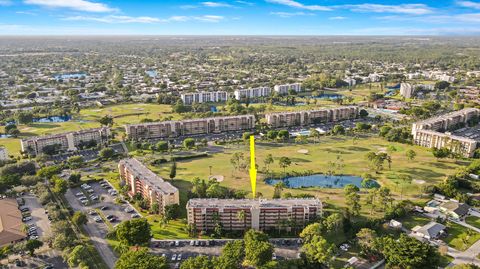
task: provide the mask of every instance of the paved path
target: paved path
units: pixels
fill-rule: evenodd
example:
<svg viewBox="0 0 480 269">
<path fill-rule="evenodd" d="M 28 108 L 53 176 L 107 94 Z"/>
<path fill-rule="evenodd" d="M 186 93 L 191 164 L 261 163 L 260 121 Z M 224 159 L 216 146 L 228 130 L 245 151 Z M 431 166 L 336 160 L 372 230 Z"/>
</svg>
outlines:
<svg viewBox="0 0 480 269">
<path fill-rule="evenodd" d="M 89 222 L 83 226 L 88 234 L 94 246 L 106 264 L 110 268 L 114 268 L 117 258 L 115 254 L 108 244 L 105 238 L 104 239 L 107 229 L 108 231 L 107 227 L 103 227 L 106 229 L 99 229 L 89 218 Z M 65 196 L 71 207 L 76 211 L 86 211 L 78 202 L 71 188 L 70 190 L 69 188 L 65 195 Z M 107 226 L 104 222 L 98 225 L 103 225 Z"/>
</svg>

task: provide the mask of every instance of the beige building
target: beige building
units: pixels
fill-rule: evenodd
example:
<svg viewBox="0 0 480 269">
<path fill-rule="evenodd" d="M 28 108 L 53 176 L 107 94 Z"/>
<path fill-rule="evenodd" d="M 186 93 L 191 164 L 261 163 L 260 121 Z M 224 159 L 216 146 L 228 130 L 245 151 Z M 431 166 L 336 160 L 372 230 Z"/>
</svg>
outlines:
<svg viewBox="0 0 480 269">
<path fill-rule="evenodd" d="M 252 115 L 241 115 L 237 116 L 216 117 L 208 118 L 194 119 L 179 121 L 173 121 L 155 122 L 139 124 L 126 125 L 125 127 L 128 138 L 133 140 L 162 138 L 168 138 L 184 136 L 204 134 L 228 132 L 233 131 L 250 130 L 255 127 L 255 117 Z"/>
<path fill-rule="evenodd" d="M 285 112 L 266 114 L 265 117 L 268 125 L 273 128 L 295 126 L 304 126 L 308 125 L 321 123 L 334 122 L 343 120 L 354 119 L 357 117 L 359 111 L 358 107 L 352 106 L 345 106 L 336 108 L 305 111 L 299 111 Z"/>
<path fill-rule="evenodd" d="M 23 240 L 26 238 L 26 235 L 22 228 L 23 228 L 22 215 L 19 209 L 18 210 L 18 205 L 15 199 L 6 198 L 8 199 L 1 199 L 0 202 L 0 247 L 6 246 Z"/>
<path fill-rule="evenodd" d="M 205 91 L 201 91 L 203 92 L 182 93 L 181 95 L 181 99 L 185 105 L 190 105 L 194 103 L 199 103 L 218 102 L 224 102 L 228 100 L 228 93 L 224 91 L 217 91 L 213 92 Z"/>
<path fill-rule="evenodd" d="M 190 199 L 187 204 L 188 223 L 194 225 L 198 231 L 212 231 L 218 222 L 222 225 L 223 229 L 229 231 L 241 231 L 251 229 L 266 231 L 270 230 L 289 229 L 294 225 L 298 228 L 303 228 L 309 223 L 315 221 L 322 213 L 322 204 L 320 200 L 316 199 L 276 199 L 272 200 L 252 199 Z M 241 215 L 243 211 L 243 219 Z"/>
<path fill-rule="evenodd" d="M 400 88 L 400 95 L 406 98 L 411 98 L 415 92 L 415 89 L 413 85 L 409 83 L 401 83 Z"/>
<path fill-rule="evenodd" d="M 464 127 L 469 121 L 475 118 L 478 118 L 480 114 L 480 110 L 475 108 L 467 108 L 462 110 L 435 117 L 422 121 L 417 122 L 412 125 L 412 133 L 415 144 L 430 148 L 448 148 L 454 152 L 460 153 L 466 157 L 472 157 L 478 145 L 479 140 L 460 135 L 453 135 L 450 131 Z"/>
<path fill-rule="evenodd" d="M 88 143 L 93 140 L 97 146 L 104 146 L 108 144 L 110 133 L 110 129 L 106 127 L 101 128 L 80 130 L 76 132 L 72 132 L 43 136 L 33 137 L 25 139 L 22 139 L 21 143 L 22 151 L 27 152 L 31 154 L 36 155 L 43 153 L 44 147 L 51 145 L 57 145 L 59 151 L 74 151 L 79 149 L 78 147 L 83 143 Z"/>
<path fill-rule="evenodd" d="M 234 93 L 235 99 L 239 100 L 246 99 L 252 99 L 261 97 L 270 96 L 272 93 L 271 88 L 267 87 L 256 87 L 258 88 L 241 89 L 235 90 Z"/>
<path fill-rule="evenodd" d="M 290 84 L 274 85 L 274 91 L 279 94 L 281 95 L 285 95 L 289 93 L 290 90 L 292 90 L 296 92 L 301 92 L 302 88 L 301 87 L 301 83 L 294 83 Z"/>
<path fill-rule="evenodd" d="M 136 194 L 141 194 L 141 196 L 149 201 L 151 206 L 154 203 L 158 203 L 161 212 L 164 212 L 165 206 L 175 204 L 179 204 L 179 190 L 154 173 L 135 158 L 130 158 L 121 160 L 118 165 L 120 178 L 125 181 L 129 189 L 128 193 L 131 198 Z"/>
</svg>

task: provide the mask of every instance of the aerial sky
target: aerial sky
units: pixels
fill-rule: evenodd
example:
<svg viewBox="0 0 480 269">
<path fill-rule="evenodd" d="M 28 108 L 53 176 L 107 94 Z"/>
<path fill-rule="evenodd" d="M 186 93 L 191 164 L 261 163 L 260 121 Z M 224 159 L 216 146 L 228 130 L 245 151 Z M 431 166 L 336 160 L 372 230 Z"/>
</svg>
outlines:
<svg viewBox="0 0 480 269">
<path fill-rule="evenodd" d="M 154 0 L 0 0 L 0 35 L 480 35 L 480 0 L 471 1 L 465 0 L 394 0 L 390 1 L 380 0 L 224 0 L 218 1 Z"/>
</svg>

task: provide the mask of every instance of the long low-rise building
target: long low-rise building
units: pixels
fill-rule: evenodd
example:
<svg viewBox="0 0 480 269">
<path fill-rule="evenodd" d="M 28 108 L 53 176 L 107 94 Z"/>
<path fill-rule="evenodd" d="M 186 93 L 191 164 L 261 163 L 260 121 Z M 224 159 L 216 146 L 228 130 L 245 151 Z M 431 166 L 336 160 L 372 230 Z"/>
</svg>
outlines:
<svg viewBox="0 0 480 269">
<path fill-rule="evenodd" d="M 453 128 L 457 130 L 459 124 L 465 125 L 471 120 L 475 118 L 478 119 L 480 116 L 480 109 L 474 108 L 466 108 L 461 110 L 450 113 L 443 115 L 430 118 L 419 122 L 413 123 L 412 128 L 412 133 L 415 137 L 415 132 L 419 130 L 432 130 L 442 132 L 447 131 Z"/>
<path fill-rule="evenodd" d="M 173 121 L 155 122 L 139 124 L 126 125 L 125 127 L 128 138 L 133 140 L 148 139 L 159 139 L 193 135 L 217 133 L 236 131 L 249 130 L 253 129 L 255 126 L 255 117 L 252 115 L 241 115 L 237 116 L 215 117 L 208 118 L 192 119 L 180 121 Z"/>
<path fill-rule="evenodd" d="M 270 87 L 256 87 L 258 88 L 240 89 L 234 91 L 234 95 L 236 100 L 251 99 L 262 97 L 270 96 L 272 93 L 272 91 Z"/>
<path fill-rule="evenodd" d="M 355 106 L 345 106 L 336 108 L 315 110 L 303 111 L 299 111 L 285 112 L 266 114 L 265 117 L 268 125 L 274 128 L 294 126 L 304 126 L 313 124 L 333 122 L 344 120 L 353 119 L 357 118 L 359 109 Z"/>
<path fill-rule="evenodd" d="M 478 147 L 480 140 L 462 135 L 461 132 L 454 134 L 451 132 L 464 127 L 470 123 L 477 122 L 480 114 L 480 110 L 475 108 L 468 108 L 461 110 L 414 123 L 412 125 L 413 142 L 418 145 L 430 148 L 447 148 L 456 153 L 458 153 L 465 157 L 472 157 Z"/>
<path fill-rule="evenodd" d="M 221 224 L 223 229 L 229 231 L 242 231 L 252 229 L 265 231 L 274 230 L 278 230 L 284 224 L 283 229 L 293 228 L 292 225 L 296 228 L 301 228 L 314 221 L 322 214 L 322 204 L 320 200 L 316 199 L 275 199 L 271 200 L 253 199 L 190 199 L 187 204 L 188 223 L 192 225 L 199 231 L 205 232 L 213 230 L 216 225 Z"/>
<path fill-rule="evenodd" d="M 130 158 L 121 160 L 118 165 L 119 172 L 121 180 L 124 180 L 129 189 L 128 193 L 130 197 L 140 194 L 143 198 L 149 200 L 150 205 L 157 203 L 161 212 L 163 213 L 166 205 L 179 204 L 179 192 L 177 188 L 165 181 L 146 167 L 141 162 L 134 158 Z"/>
<path fill-rule="evenodd" d="M 181 95 L 181 99 L 185 105 L 190 105 L 194 103 L 199 103 L 218 102 L 224 102 L 228 100 L 228 93 L 224 91 L 216 91 L 212 92 L 206 91 L 201 91 L 203 92 L 199 92 L 183 93 Z"/>
<path fill-rule="evenodd" d="M 301 83 L 294 83 L 290 84 L 274 85 L 274 91 L 279 94 L 282 95 L 288 94 L 290 91 L 291 90 L 297 92 L 301 92 L 302 88 L 301 87 Z"/>
<path fill-rule="evenodd" d="M 22 139 L 21 144 L 22 151 L 31 154 L 36 155 L 44 153 L 45 147 L 50 146 L 54 146 L 56 151 L 60 152 L 69 151 L 74 151 L 80 149 L 84 146 L 91 145 L 99 146 L 101 147 L 107 145 L 110 137 L 110 129 L 106 126 L 101 128 L 80 130 L 80 131 L 64 133 L 52 135 L 33 137 Z"/>
</svg>

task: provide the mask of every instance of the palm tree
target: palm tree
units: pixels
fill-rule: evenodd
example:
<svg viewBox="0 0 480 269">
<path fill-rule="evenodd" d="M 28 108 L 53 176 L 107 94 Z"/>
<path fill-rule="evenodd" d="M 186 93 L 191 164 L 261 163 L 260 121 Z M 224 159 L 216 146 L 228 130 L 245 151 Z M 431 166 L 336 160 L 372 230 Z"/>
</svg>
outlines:
<svg viewBox="0 0 480 269">
<path fill-rule="evenodd" d="M 308 131 L 310 131 L 309 136 L 313 138 L 314 138 L 314 142 L 316 143 L 318 138 L 320 137 L 320 133 L 317 129 L 313 128 L 312 128 Z"/>
<path fill-rule="evenodd" d="M 238 211 L 237 214 L 237 218 L 239 221 L 243 221 L 244 225 L 244 229 L 243 229 L 245 232 L 246 228 L 246 215 L 244 210 L 240 210 L 242 211 Z"/>
<path fill-rule="evenodd" d="M 401 192 L 401 201 L 403 198 L 403 194 L 404 188 L 405 186 L 403 185 L 407 184 L 411 184 L 412 180 L 411 176 L 409 175 L 401 175 L 400 178 L 402 181 L 403 182 Z"/>
<path fill-rule="evenodd" d="M 284 169 L 284 174 L 286 177 L 286 168 L 291 165 L 291 159 L 287 157 L 284 156 L 279 159 L 279 166 Z"/>
<path fill-rule="evenodd" d="M 279 198 L 281 197 L 281 193 L 286 186 L 283 181 L 281 181 L 277 182 L 274 186 L 274 193 L 273 198 L 276 199 L 274 198 Z"/>
</svg>

